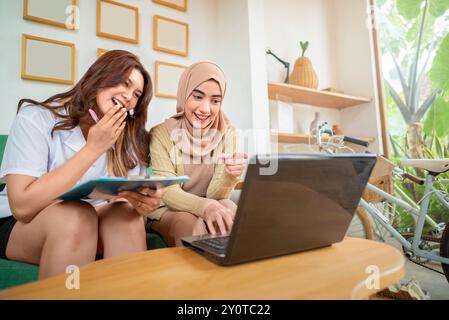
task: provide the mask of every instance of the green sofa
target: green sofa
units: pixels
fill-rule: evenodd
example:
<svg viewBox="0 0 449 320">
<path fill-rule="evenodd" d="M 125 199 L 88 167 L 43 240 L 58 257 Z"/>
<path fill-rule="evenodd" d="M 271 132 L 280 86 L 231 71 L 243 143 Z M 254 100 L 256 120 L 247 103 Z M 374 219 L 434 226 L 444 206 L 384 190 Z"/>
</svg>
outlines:
<svg viewBox="0 0 449 320">
<path fill-rule="evenodd" d="M 18 285 L 37 280 L 39 271 L 39 266 L 25 263 L 1 259 L 0 260 L 0 290 L 10 287 Z M 158 235 L 154 233 L 147 233 L 147 246 L 149 250 L 154 249 L 167 247 L 162 238 Z M 0 135 L 0 164 L 3 157 L 4 150 L 6 143 L 7 139 L 7 135 Z"/>
</svg>

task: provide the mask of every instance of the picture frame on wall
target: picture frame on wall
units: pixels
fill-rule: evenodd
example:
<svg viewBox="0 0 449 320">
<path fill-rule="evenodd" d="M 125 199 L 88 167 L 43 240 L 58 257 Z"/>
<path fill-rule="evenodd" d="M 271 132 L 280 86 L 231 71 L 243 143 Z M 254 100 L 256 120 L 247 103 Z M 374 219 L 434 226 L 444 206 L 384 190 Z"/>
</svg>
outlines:
<svg viewBox="0 0 449 320">
<path fill-rule="evenodd" d="M 75 30 L 77 27 L 78 16 L 77 4 L 77 0 L 23 0 L 23 19 L 66 29 L 71 30 Z"/>
<path fill-rule="evenodd" d="M 116 49 L 111 49 L 97 48 L 97 58 L 98 58 L 104 54 L 105 53 L 111 50 L 115 50 Z M 138 57 L 139 57 L 139 55 L 135 55 Z M 136 53 L 130 52 L 134 54 Z"/>
<path fill-rule="evenodd" d="M 185 57 L 187 57 L 189 53 L 189 24 L 169 18 L 157 15 L 153 16 L 153 49 L 157 51 L 173 54 Z"/>
<path fill-rule="evenodd" d="M 187 11 L 188 0 L 153 0 L 153 2 L 158 4 L 166 6 L 180 11 L 185 12 Z"/>
<path fill-rule="evenodd" d="M 26 34 L 22 34 L 22 47 L 21 78 L 23 79 L 32 80 L 71 85 L 75 83 L 75 44 L 67 42 L 34 36 Z"/>
<path fill-rule="evenodd" d="M 155 61 L 155 96 L 164 98 L 173 99 L 177 99 L 177 90 L 180 77 L 187 67 L 187 66 L 176 64 L 160 61 Z"/>
<path fill-rule="evenodd" d="M 126 42 L 135 44 L 139 44 L 139 8 L 125 4 L 110 0 L 97 0 L 97 36 Z"/>
<path fill-rule="evenodd" d="M 98 48 L 97 51 L 97 58 L 98 58 L 105 53 L 109 51 L 108 49 Z"/>
</svg>

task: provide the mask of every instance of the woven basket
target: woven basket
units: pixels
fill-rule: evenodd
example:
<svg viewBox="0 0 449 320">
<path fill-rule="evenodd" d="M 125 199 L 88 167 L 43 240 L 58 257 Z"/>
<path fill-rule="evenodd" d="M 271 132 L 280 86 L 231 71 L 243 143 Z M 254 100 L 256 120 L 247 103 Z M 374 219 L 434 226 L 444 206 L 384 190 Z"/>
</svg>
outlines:
<svg viewBox="0 0 449 320">
<path fill-rule="evenodd" d="M 294 67 L 289 80 L 289 84 L 306 87 L 308 88 L 317 89 L 319 81 L 316 73 L 309 58 L 302 56 L 296 60 Z"/>
<path fill-rule="evenodd" d="M 379 156 L 377 159 L 376 164 L 369 179 L 369 183 L 390 194 L 393 194 L 393 189 L 392 172 L 394 168 L 394 164 L 386 158 Z M 367 189 L 366 188 L 363 194 L 363 198 L 368 202 L 372 202 L 373 203 L 382 201 L 383 197 Z"/>
</svg>

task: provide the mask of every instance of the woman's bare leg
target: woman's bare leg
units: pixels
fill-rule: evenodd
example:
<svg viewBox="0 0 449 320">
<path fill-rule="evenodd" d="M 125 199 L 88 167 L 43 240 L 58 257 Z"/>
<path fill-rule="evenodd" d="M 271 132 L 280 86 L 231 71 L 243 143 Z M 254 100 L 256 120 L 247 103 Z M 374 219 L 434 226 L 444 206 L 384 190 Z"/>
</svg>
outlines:
<svg viewBox="0 0 449 320">
<path fill-rule="evenodd" d="M 10 236 L 6 250 L 6 256 L 10 259 L 40 265 L 39 275 L 40 279 L 63 273 L 69 265 L 75 265 L 80 267 L 95 260 L 98 235 L 98 218 L 94 208 L 88 203 L 81 201 L 56 203 L 44 209 L 30 222 L 26 224 L 19 221 L 15 224 Z"/>
<path fill-rule="evenodd" d="M 203 219 L 187 212 L 180 212 L 168 210 L 162 215 L 161 220 L 153 221 L 151 225 L 151 229 L 158 233 L 163 237 L 168 246 L 182 246 L 181 238 L 188 236 L 209 234 L 205 223 Z M 233 212 L 233 220 L 238 206 L 233 201 L 228 199 L 223 199 L 218 202 Z"/>
<path fill-rule="evenodd" d="M 116 256 L 124 255 L 129 253 L 145 251 L 147 249 L 146 240 L 146 234 L 143 217 L 138 214 L 128 202 L 118 202 L 106 205 L 98 209 L 99 223 L 99 239 L 104 258 L 108 258 Z"/>
<path fill-rule="evenodd" d="M 208 234 L 206 226 L 203 220 L 193 214 L 186 212 L 180 212 L 168 210 L 162 215 L 161 220 L 153 221 L 151 225 L 151 229 L 160 234 L 168 246 L 182 246 L 182 238 L 186 236 Z"/>
</svg>

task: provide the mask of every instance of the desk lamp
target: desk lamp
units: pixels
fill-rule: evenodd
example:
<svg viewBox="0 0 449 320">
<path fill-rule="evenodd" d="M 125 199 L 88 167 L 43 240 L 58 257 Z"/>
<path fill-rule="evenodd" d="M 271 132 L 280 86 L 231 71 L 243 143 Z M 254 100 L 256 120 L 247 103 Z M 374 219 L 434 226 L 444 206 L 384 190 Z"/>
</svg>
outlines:
<svg viewBox="0 0 449 320">
<path fill-rule="evenodd" d="M 275 58 L 287 69 L 286 78 L 284 82 L 284 83 L 288 83 L 290 71 L 290 63 L 285 61 L 281 59 L 276 55 L 272 52 L 270 48 L 269 47 L 266 51 L 266 54 L 272 55 Z"/>
</svg>

